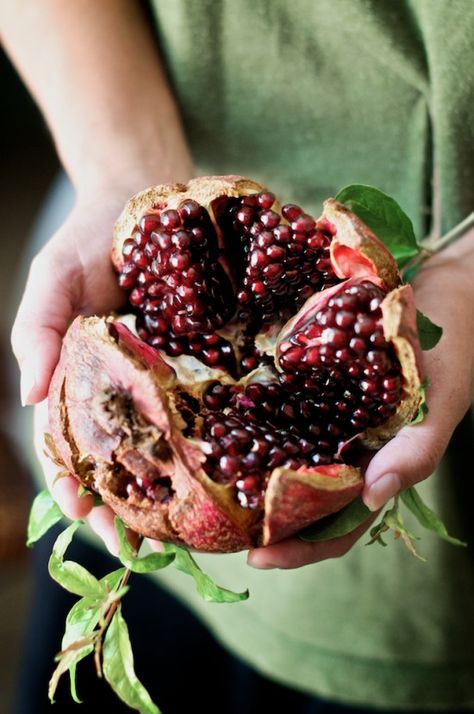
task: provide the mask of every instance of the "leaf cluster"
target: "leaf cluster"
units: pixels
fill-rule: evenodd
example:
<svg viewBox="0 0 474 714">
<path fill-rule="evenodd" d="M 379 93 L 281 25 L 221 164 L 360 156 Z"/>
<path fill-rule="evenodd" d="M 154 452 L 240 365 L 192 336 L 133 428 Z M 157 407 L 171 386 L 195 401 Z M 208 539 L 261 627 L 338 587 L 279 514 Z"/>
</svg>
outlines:
<svg viewBox="0 0 474 714">
<path fill-rule="evenodd" d="M 198 594 L 208 602 L 227 603 L 242 601 L 248 598 L 248 591 L 235 593 L 216 584 L 209 575 L 205 574 L 186 548 L 165 543 L 161 553 L 155 552 L 140 556 L 127 537 L 127 528 L 117 516 L 115 526 L 120 546 L 119 558 L 123 566 L 99 579 L 78 563 L 65 559 L 66 552 L 75 534 L 83 524 L 80 520 L 74 521 L 56 538 L 48 564 L 49 574 L 59 585 L 80 598 L 72 607 L 67 616 L 60 651 L 55 658 L 57 665 L 50 679 L 48 694 L 52 703 L 62 674 L 69 673 L 71 696 L 75 702 L 80 703 L 76 680 L 77 666 L 86 656 L 93 655 L 97 674 L 104 677 L 120 699 L 127 705 L 143 714 L 161 714 L 135 673 L 133 654 L 127 625 L 122 613 L 121 601 L 129 589 L 127 583 L 131 573 L 151 573 L 171 565 L 193 578 Z M 30 547 L 52 527 L 62 519 L 63 515 L 48 491 L 43 491 L 36 496 L 31 509 L 28 527 L 28 543 Z"/>
</svg>

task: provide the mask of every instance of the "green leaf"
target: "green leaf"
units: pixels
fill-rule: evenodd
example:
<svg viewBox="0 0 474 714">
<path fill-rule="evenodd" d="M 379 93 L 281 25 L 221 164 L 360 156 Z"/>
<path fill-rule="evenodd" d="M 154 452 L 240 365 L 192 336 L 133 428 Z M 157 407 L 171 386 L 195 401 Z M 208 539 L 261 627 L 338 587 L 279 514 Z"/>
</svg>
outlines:
<svg viewBox="0 0 474 714">
<path fill-rule="evenodd" d="M 58 537 L 53 547 L 48 566 L 50 576 L 63 587 L 73 593 L 81 596 L 97 598 L 103 596 L 105 592 L 104 588 L 94 576 L 82 566 L 77 563 L 70 561 L 63 561 L 64 554 L 71 541 L 74 534 L 81 524 L 81 521 L 75 521 L 62 532 Z"/>
<path fill-rule="evenodd" d="M 383 523 L 379 523 L 372 528 L 369 533 L 371 539 L 367 545 L 369 545 L 375 542 L 379 543 L 382 547 L 387 547 L 387 543 L 382 539 L 382 533 L 389 529 L 383 527 Z"/>
<path fill-rule="evenodd" d="M 366 223 L 391 252 L 397 262 L 399 268 L 401 268 L 420 252 L 421 248 L 416 239 L 411 221 L 394 199 L 378 189 L 367 185 L 354 184 L 344 188 L 337 194 L 336 199 L 347 206 L 351 210 L 365 223 Z"/>
<path fill-rule="evenodd" d="M 405 527 L 402 516 L 399 510 L 399 497 L 395 496 L 393 506 L 384 513 L 381 520 L 370 532 L 371 539 L 367 545 L 377 542 L 384 546 L 387 545 L 381 535 L 389 530 L 393 530 L 396 538 L 401 538 L 408 550 L 416 557 L 420 560 L 425 561 L 426 559 L 419 554 L 414 545 L 414 541 L 419 539 L 416 535 L 412 533 Z"/>
<path fill-rule="evenodd" d="M 198 594 L 205 600 L 210 602 L 225 603 L 236 602 L 248 599 L 249 595 L 248 589 L 243 593 L 238 593 L 228 590 L 217 585 L 210 576 L 204 573 L 191 555 L 186 549 L 176 545 L 164 543 L 165 552 L 170 553 L 175 553 L 174 566 L 180 571 L 189 575 L 194 578 Z"/>
<path fill-rule="evenodd" d="M 312 542 L 323 541 L 344 536 L 351 532 L 365 521 L 372 515 L 371 511 L 367 508 L 360 497 L 353 501 L 337 513 L 327 516 L 312 524 L 299 533 L 298 536 L 301 540 Z"/>
<path fill-rule="evenodd" d="M 410 423 L 410 425 L 414 425 L 422 422 L 425 418 L 429 411 L 427 403 L 426 394 L 426 390 L 429 385 L 429 381 L 427 377 L 419 387 L 419 393 L 421 397 L 420 405 L 417 413 L 413 419 Z"/>
<path fill-rule="evenodd" d="M 51 703 L 54 703 L 54 695 L 57 688 L 60 677 L 67 671 L 76 665 L 82 659 L 90 654 L 94 648 L 92 644 L 86 644 L 76 649 L 72 649 L 62 656 L 49 682 L 48 696 Z M 79 702 L 75 688 L 71 687 L 71 691 L 73 691 L 76 697 L 75 701 Z"/>
<path fill-rule="evenodd" d="M 62 651 L 66 650 L 74 644 L 83 640 L 92 634 L 111 603 L 110 593 L 117 593 L 117 589 L 125 572 L 125 568 L 120 568 L 104 576 L 100 581 L 104 588 L 105 596 L 101 599 L 84 597 L 74 604 L 67 616 L 65 630 L 62 641 Z M 85 648 L 81 656 L 69 666 L 71 697 L 78 703 L 82 703 L 77 694 L 76 683 L 76 667 L 78 662 L 90 653 Z"/>
<path fill-rule="evenodd" d="M 62 642 L 62 651 L 66 650 L 76 642 L 84 639 L 93 632 L 99 621 L 101 612 L 96 600 L 89 598 L 83 598 L 74 604 L 66 619 L 66 627 Z M 84 648 L 81 653 L 81 656 L 73 661 L 68 668 L 70 677 L 70 689 L 73 700 L 78 703 L 82 703 L 77 694 L 76 681 L 76 667 L 79 661 L 89 654 L 90 650 Z"/>
<path fill-rule="evenodd" d="M 43 490 L 34 499 L 30 512 L 27 531 L 27 546 L 32 547 L 46 532 L 64 517 L 59 507 L 52 497 L 48 490 Z"/>
<path fill-rule="evenodd" d="M 145 573 L 155 571 L 167 567 L 175 558 L 175 553 L 151 553 L 139 559 L 135 551 L 127 539 L 125 527 L 120 518 L 115 517 L 114 522 L 120 545 L 119 558 L 123 565 L 134 572 L 139 573 Z"/>
<path fill-rule="evenodd" d="M 109 593 L 115 592 L 125 572 L 125 568 L 121 568 L 104 576 L 100 581 L 104 588 L 105 596 L 101 599 L 83 597 L 73 605 L 66 618 L 66 626 L 61 645 L 63 651 L 75 643 L 82 640 L 93 633 L 109 604 Z M 81 657 L 75 660 L 69 667 L 71 696 L 76 703 L 82 703 L 77 694 L 76 683 L 76 667 L 78 662 L 90 653 L 84 649 Z"/>
<path fill-rule="evenodd" d="M 92 632 L 96 626 L 100 618 L 102 610 L 101 604 L 108 599 L 108 594 L 115 591 L 119 584 L 125 572 L 125 568 L 121 568 L 110 573 L 100 580 L 103 589 L 100 598 L 88 597 L 83 597 L 75 603 L 67 615 L 65 631 L 62 641 L 62 650 L 66 649 L 71 643 L 84 637 Z"/>
<path fill-rule="evenodd" d="M 410 487 L 402 492 L 400 496 L 403 502 L 406 506 L 414 515 L 422 526 L 436 533 L 442 539 L 454 545 L 466 547 L 468 544 L 460 540 L 449 535 L 445 526 L 439 518 L 424 502 L 414 487 Z"/>
<path fill-rule="evenodd" d="M 119 608 L 115 613 L 107 630 L 103 647 L 103 671 L 106 679 L 116 693 L 125 704 L 143 714 L 160 714 L 160 710 L 153 702 L 150 696 L 135 674 L 132 650 L 126 623 L 122 616 Z"/>
<path fill-rule="evenodd" d="M 417 321 L 417 329 L 420 341 L 421 348 L 426 351 L 431 349 L 436 346 L 443 334 L 443 329 L 434 323 L 418 309 L 416 313 Z"/>
</svg>

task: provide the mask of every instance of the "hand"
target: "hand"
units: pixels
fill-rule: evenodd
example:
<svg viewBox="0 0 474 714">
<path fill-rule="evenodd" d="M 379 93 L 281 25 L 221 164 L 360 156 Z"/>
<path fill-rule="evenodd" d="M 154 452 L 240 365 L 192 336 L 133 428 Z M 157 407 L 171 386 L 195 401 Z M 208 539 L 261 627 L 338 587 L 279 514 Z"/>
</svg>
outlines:
<svg viewBox="0 0 474 714">
<path fill-rule="evenodd" d="M 62 338 L 71 320 L 78 314 L 91 314 L 109 311 L 120 306 L 125 298 L 119 289 L 111 266 L 110 255 L 113 224 L 123 207 L 126 198 L 113 198 L 114 192 L 111 188 L 110 195 L 102 194 L 95 200 L 80 200 L 65 223 L 32 262 L 27 283 L 12 331 L 12 346 L 21 368 L 21 392 L 23 404 L 32 404 L 45 399 L 52 374 L 59 358 Z M 44 454 L 44 433 L 48 431 L 47 402 L 45 401 L 35 409 L 35 446 L 38 458 L 44 471 L 48 486 L 63 512 L 72 519 L 88 517 L 89 525 L 102 537 L 108 548 L 115 555 L 119 550 L 114 530 L 112 512 L 105 506 L 93 508 L 93 496 L 78 497 L 78 481 L 72 475 L 55 479 L 59 470 Z"/>
<path fill-rule="evenodd" d="M 118 542 L 114 527 L 114 514 L 107 506 L 93 507 L 94 500 L 91 495 L 77 496 L 79 484 L 73 475 L 56 478 L 60 469 L 44 455 L 44 433 L 48 431 L 47 406 L 46 397 L 52 374 L 59 358 L 62 339 L 69 323 L 76 315 L 102 313 L 115 309 L 124 304 L 125 296 L 117 285 L 110 258 L 113 225 L 128 198 L 137 188 L 118 193 L 112 187 L 93 200 L 80 200 L 66 222 L 33 261 L 24 294 L 12 331 L 12 345 L 20 366 L 22 383 L 22 403 L 33 404 L 45 399 L 35 410 L 35 448 L 49 488 L 64 514 L 72 519 L 87 518 L 90 526 L 102 539 L 112 554 L 118 554 Z M 148 176 L 143 179 L 142 188 L 151 183 Z"/>
<path fill-rule="evenodd" d="M 429 413 L 420 424 L 405 427 L 372 458 L 365 473 L 364 502 L 373 511 L 377 511 L 392 497 L 400 491 L 421 481 L 431 475 L 441 460 L 454 430 L 474 399 L 474 344 L 472 338 L 474 331 L 474 231 L 448 249 L 432 258 L 418 274 L 414 284 L 417 306 L 436 323 L 443 327 L 443 337 L 435 348 L 424 353 L 424 370 L 430 385 L 427 394 Z M 310 543 L 291 538 L 276 544 L 251 550 L 248 557 L 248 564 L 257 568 L 293 568 L 344 555 L 366 531 L 375 518 L 375 516 L 350 534 L 324 542 Z"/>
<path fill-rule="evenodd" d="M 22 300 L 12 329 L 12 345 L 21 370 L 21 395 L 23 404 L 34 404 L 46 397 L 51 377 L 58 360 L 63 336 L 70 321 L 78 314 L 93 314 L 112 310 L 124 302 L 124 295 L 119 289 L 111 266 L 110 254 L 113 225 L 123 206 L 124 201 L 101 196 L 94 201 L 82 201 L 76 205 L 67 221 L 33 260 Z"/>
</svg>

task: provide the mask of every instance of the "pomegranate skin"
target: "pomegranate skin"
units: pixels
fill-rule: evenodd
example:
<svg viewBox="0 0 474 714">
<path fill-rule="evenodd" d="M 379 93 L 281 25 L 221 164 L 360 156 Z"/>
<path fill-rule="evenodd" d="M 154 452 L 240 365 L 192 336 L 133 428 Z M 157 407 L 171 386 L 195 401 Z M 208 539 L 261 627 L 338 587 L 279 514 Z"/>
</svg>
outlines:
<svg viewBox="0 0 474 714">
<path fill-rule="evenodd" d="M 131 528 L 145 536 L 181 544 L 203 552 L 230 552 L 273 543 L 295 534 L 310 523 L 342 509 L 362 491 L 364 477 L 351 456 L 355 448 L 377 449 L 416 415 L 420 404 L 421 361 L 412 288 L 402 284 L 394 259 L 369 228 L 339 202 L 329 198 L 318 221 L 293 204 L 282 205 L 262 185 L 240 176 L 194 178 L 189 184 L 153 187 L 130 199 L 115 227 L 111 258 L 135 313 L 145 305 L 145 317 L 139 316 L 136 326 L 131 316 L 77 317 L 68 330 L 49 392 L 50 429 L 56 457 L 82 484 L 96 492 Z M 219 303 L 219 280 L 237 306 L 214 317 L 208 306 L 227 304 L 227 297 Z M 210 257 L 213 292 L 207 307 L 205 275 Z M 189 303 L 194 322 L 186 322 L 183 305 Z M 173 310 L 175 288 L 182 307 L 175 315 Z M 157 327 L 154 335 L 139 327 L 145 324 Z M 210 254 L 205 252 L 206 241 L 215 241 Z M 247 268 L 239 268 L 239 261 L 247 255 Z M 200 246 L 197 253 L 192 246 L 193 235 Z"/>
</svg>

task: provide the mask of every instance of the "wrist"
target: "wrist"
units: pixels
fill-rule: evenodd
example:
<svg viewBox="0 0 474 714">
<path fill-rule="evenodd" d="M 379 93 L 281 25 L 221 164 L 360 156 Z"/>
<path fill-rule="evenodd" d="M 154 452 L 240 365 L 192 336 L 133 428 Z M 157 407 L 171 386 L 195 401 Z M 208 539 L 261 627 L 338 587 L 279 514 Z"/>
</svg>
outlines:
<svg viewBox="0 0 474 714">
<path fill-rule="evenodd" d="M 93 142 L 84 142 L 82 148 L 78 143 L 63 161 L 66 170 L 75 188 L 79 202 L 86 203 L 102 195 L 114 195 L 119 199 L 126 200 L 132 195 L 150 186 L 165 183 L 187 182 L 193 175 L 192 161 L 185 142 L 180 135 L 168 136 L 166 142 L 154 132 L 145 132 L 142 127 L 133 134 L 116 132 L 105 135 L 100 141 L 95 137 Z"/>
</svg>

